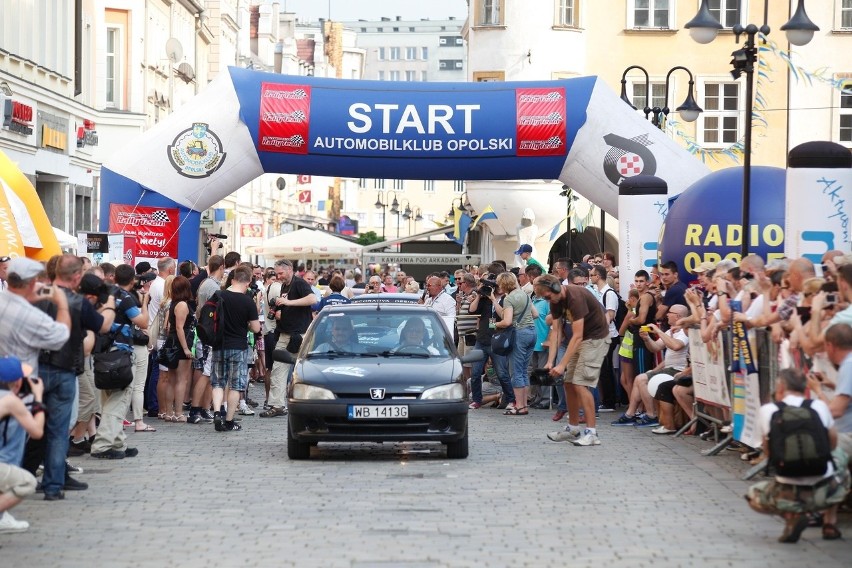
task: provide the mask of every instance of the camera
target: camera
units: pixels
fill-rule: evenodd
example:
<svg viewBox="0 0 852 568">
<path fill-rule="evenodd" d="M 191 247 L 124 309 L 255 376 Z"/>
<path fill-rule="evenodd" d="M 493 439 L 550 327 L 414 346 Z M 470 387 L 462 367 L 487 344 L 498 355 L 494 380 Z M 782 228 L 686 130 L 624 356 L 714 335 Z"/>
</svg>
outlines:
<svg viewBox="0 0 852 568">
<path fill-rule="evenodd" d="M 226 240 L 229 236 L 222 234 L 208 233 L 207 237 L 207 241 L 205 245 L 206 250 L 208 254 L 212 254 L 211 243 L 213 239 Z M 224 244 L 220 242 L 218 248 L 223 248 Z"/>
<path fill-rule="evenodd" d="M 831 292 L 826 294 L 826 303 L 829 304 L 835 304 L 839 302 L 839 297 L 837 292 Z"/>
<path fill-rule="evenodd" d="M 483 277 L 480 281 L 481 286 L 476 292 L 482 296 L 489 297 L 497 287 L 496 279 L 496 275 L 490 273 Z"/>
<path fill-rule="evenodd" d="M 650 326 L 644 325 L 642 326 L 640 326 L 640 332 L 650 333 L 651 331 L 651 330 Z"/>
<path fill-rule="evenodd" d="M 485 285 L 482 285 L 477 291 L 478 294 L 484 297 L 490 297 L 493 291 L 493 287 Z"/>
</svg>

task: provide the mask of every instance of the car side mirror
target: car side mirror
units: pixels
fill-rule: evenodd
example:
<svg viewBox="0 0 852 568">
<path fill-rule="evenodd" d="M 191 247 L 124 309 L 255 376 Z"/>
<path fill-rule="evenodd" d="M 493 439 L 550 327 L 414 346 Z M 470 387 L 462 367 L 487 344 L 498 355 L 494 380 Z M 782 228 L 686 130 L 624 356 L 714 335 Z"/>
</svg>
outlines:
<svg viewBox="0 0 852 568">
<path fill-rule="evenodd" d="M 295 360 L 294 355 L 284 349 L 277 349 L 273 351 L 272 356 L 273 361 L 288 364 L 294 364 Z"/>
<path fill-rule="evenodd" d="M 460 359 L 462 363 L 472 363 L 476 362 L 481 361 L 485 358 L 485 354 L 483 350 L 479 349 L 473 349 L 466 352 Z"/>
</svg>

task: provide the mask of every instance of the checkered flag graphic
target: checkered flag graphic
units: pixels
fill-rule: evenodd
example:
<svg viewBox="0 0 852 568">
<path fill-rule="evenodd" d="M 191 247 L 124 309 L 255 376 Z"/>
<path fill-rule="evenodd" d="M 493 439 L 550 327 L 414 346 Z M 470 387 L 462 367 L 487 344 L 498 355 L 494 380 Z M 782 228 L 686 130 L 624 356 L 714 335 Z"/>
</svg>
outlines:
<svg viewBox="0 0 852 568">
<path fill-rule="evenodd" d="M 556 136 L 552 136 L 554 137 L 549 138 L 547 142 L 549 145 L 556 146 L 561 146 L 562 144 L 560 137 Z"/>
<path fill-rule="evenodd" d="M 159 210 L 154 212 L 151 216 L 151 220 L 154 221 L 166 223 L 170 222 L 170 218 L 165 210 Z"/>
<path fill-rule="evenodd" d="M 293 91 L 293 94 L 294 98 L 303 98 L 307 97 L 307 92 L 303 89 L 297 89 Z"/>
<path fill-rule="evenodd" d="M 548 115 L 547 118 L 554 121 L 562 121 L 562 115 L 558 112 L 553 112 Z"/>
<path fill-rule="evenodd" d="M 133 258 L 133 251 L 129 249 L 125 251 L 123 256 L 124 258 L 125 263 L 130 264 L 132 264 Z"/>
<path fill-rule="evenodd" d="M 292 144 L 294 146 L 302 146 L 305 142 L 303 137 L 300 135 L 293 135 L 289 140 Z"/>
<path fill-rule="evenodd" d="M 301 110 L 295 110 L 297 111 L 293 111 L 291 115 L 293 119 L 300 121 L 305 121 L 307 117 L 306 116 L 305 112 Z"/>
</svg>

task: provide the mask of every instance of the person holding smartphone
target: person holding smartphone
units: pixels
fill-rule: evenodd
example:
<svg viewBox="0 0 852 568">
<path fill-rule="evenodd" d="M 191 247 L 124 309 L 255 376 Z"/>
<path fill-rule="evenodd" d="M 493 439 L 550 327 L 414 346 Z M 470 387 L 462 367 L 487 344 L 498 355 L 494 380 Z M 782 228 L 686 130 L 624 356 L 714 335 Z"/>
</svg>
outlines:
<svg viewBox="0 0 852 568">
<path fill-rule="evenodd" d="M 22 364 L 19 358 L 12 356 L 0 357 L 0 427 L 5 433 L 0 439 L 0 533 L 23 532 L 29 528 L 29 522 L 17 520 L 7 511 L 21 502 L 23 498 L 34 493 L 37 485 L 36 479 L 31 473 L 20 467 L 23 455 L 27 435 L 35 439 L 40 439 L 44 434 L 45 416 L 42 401 L 44 387 L 40 379 L 28 377 L 33 371 L 31 366 Z M 28 404 L 22 399 L 23 394 L 32 399 Z"/>
</svg>

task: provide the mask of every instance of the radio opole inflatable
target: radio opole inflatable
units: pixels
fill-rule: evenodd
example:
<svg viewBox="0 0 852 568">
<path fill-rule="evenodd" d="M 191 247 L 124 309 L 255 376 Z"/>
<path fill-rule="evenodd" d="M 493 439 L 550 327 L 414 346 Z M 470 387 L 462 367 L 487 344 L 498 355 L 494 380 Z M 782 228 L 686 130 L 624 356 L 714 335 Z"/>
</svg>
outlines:
<svg viewBox="0 0 852 568">
<path fill-rule="evenodd" d="M 681 280 L 690 281 L 695 268 L 704 261 L 717 262 L 725 258 L 740 261 L 742 230 L 742 168 L 731 168 L 712 173 L 695 183 L 671 202 L 660 240 L 660 262 L 675 261 L 679 266 Z M 785 193 L 785 170 L 772 167 L 753 167 L 751 182 L 750 225 L 749 252 L 759 255 L 767 260 L 784 257 Z"/>
</svg>

